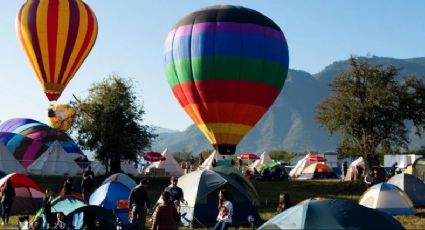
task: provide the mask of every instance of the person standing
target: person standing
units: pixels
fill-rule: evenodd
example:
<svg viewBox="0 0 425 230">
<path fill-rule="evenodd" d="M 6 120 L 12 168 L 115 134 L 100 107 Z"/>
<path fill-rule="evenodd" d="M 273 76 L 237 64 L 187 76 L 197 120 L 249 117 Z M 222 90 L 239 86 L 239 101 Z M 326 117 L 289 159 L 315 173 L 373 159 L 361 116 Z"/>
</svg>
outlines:
<svg viewBox="0 0 425 230">
<path fill-rule="evenodd" d="M 93 180 L 95 176 L 93 171 L 91 170 L 91 166 L 88 166 L 84 172 L 83 175 L 84 179 L 86 177 L 92 176 L 91 177 Z"/>
<path fill-rule="evenodd" d="M 94 180 L 91 174 L 87 174 L 87 176 L 85 175 L 83 175 L 83 179 L 81 185 L 82 190 L 82 194 L 83 200 L 84 200 L 88 202 L 94 186 Z"/>
<path fill-rule="evenodd" d="M 64 195 L 72 195 L 73 187 L 72 182 L 70 177 L 68 177 L 64 183 L 63 187 Z"/>
<path fill-rule="evenodd" d="M 180 203 L 185 203 L 183 190 L 179 187 L 177 186 L 178 180 L 178 178 L 174 176 L 172 176 L 170 181 L 171 183 L 169 186 L 164 189 L 164 191 L 168 192 L 170 194 L 171 198 L 171 202 L 174 204 L 178 211 L 179 212 L 180 207 Z"/>
<path fill-rule="evenodd" d="M 168 191 L 164 191 L 161 196 L 163 203 L 158 206 L 155 210 L 153 216 L 154 216 L 151 230 L 177 230 L 180 217 L 175 206 L 174 205 L 171 200 L 171 196 L 169 192 Z"/>
<path fill-rule="evenodd" d="M 277 208 L 277 213 L 280 213 L 291 207 L 290 198 L 288 193 L 283 193 L 279 195 L 279 200 Z"/>
<path fill-rule="evenodd" d="M 129 198 L 130 219 L 134 230 L 145 230 L 145 225 L 146 215 L 150 208 L 150 204 L 148 195 L 146 189 L 148 185 L 148 180 L 144 179 L 142 179 L 139 185 L 132 189 Z"/>
<path fill-rule="evenodd" d="M 45 190 L 45 195 L 42 202 L 42 208 L 43 212 L 42 217 L 42 229 L 47 229 L 50 225 L 51 227 L 51 214 L 52 216 L 51 209 L 51 202 L 53 198 L 50 188 Z"/>
<path fill-rule="evenodd" d="M 346 176 L 348 168 L 348 165 L 346 161 L 345 160 L 342 166 L 342 171 L 341 169 L 342 173 L 342 179 L 344 180 Z"/>
<path fill-rule="evenodd" d="M 219 201 L 218 205 L 219 213 L 217 217 L 217 221 L 215 227 L 214 225 L 214 230 L 227 230 L 232 222 L 233 210 L 233 205 L 231 201 L 230 202 L 230 197 L 228 191 L 224 189 L 221 189 L 219 193 Z"/>
<path fill-rule="evenodd" d="M 9 178 L 6 182 L 6 186 L 5 187 L 1 192 L 2 215 L 2 225 L 8 225 L 9 219 L 10 214 L 13 202 L 15 195 L 16 195 L 15 190 L 10 179 Z"/>
</svg>

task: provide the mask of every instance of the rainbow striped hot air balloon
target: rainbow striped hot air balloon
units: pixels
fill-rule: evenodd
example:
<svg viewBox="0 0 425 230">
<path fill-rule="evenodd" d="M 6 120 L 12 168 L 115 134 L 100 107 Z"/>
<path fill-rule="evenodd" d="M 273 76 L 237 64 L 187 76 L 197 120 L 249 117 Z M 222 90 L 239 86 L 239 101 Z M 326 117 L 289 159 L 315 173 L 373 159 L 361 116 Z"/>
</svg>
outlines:
<svg viewBox="0 0 425 230">
<path fill-rule="evenodd" d="M 62 92 L 89 53 L 96 40 L 97 32 L 97 21 L 94 13 L 89 6 L 80 0 L 27 0 L 21 8 L 18 14 L 16 22 L 17 34 L 22 45 L 49 101 L 56 101 L 60 96 Z"/>
<path fill-rule="evenodd" d="M 256 11 L 238 6 L 213 6 L 193 13 L 180 20 L 168 34 L 165 44 L 165 62 L 168 81 L 176 98 L 184 109 L 207 138 L 221 154 L 234 154 L 236 146 L 240 141 L 260 119 L 272 104 L 282 89 L 288 72 L 289 55 L 286 40 L 280 28 L 270 19 Z"/>
</svg>

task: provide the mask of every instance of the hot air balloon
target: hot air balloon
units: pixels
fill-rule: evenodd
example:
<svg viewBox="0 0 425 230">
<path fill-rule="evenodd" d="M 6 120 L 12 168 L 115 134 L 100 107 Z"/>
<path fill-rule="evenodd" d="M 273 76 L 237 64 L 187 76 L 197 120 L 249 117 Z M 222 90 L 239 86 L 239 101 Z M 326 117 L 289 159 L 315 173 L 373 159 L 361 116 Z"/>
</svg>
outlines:
<svg viewBox="0 0 425 230">
<path fill-rule="evenodd" d="M 289 56 L 286 39 L 281 29 L 269 18 L 254 10 L 238 6 L 213 6 L 192 13 L 180 20 L 169 33 L 165 42 L 165 63 L 167 78 L 174 95 L 186 112 L 220 154 L 234 154 L 236 146 L 258 121 L 273 103 L 283 87 L 288 71 Z"/>
<path fill-rule="evenodd" d="M 70 128 L 74 121 L 76 113 L 75 109 L 68 105 L 62 104 L 57 104 L 53 106 L 52 107 L 52 108 L 54 112 L 54 116 L 50 116 L 48 117 L 49 125 L 54 128 L 59 129 L 63 131 L 67 131 Z"/>
<path fill-rule="evenodd" d="M 49 101 L 56 101 L 59 97 L 82 63 L 89 53 L 95 42 L 97 34 L 97 21 L 94 13 L 87 4 L 80 0 L 28 0 L 23 5 L 18 13 L 16 22 L 17 34 L 21 44 L 36 74 Z"/>
</svg>

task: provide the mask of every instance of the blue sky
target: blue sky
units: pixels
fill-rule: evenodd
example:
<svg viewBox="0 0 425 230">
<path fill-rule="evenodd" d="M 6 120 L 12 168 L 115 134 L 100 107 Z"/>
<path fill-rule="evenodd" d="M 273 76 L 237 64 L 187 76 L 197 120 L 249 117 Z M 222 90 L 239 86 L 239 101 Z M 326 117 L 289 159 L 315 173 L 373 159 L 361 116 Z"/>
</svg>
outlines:
<svg viewBox="0 0 425 230">
<path fill-rule="evenodd" d="M 91 84 L 97 82 L 112 73 L 135 79 L 135 88 L 143 103 L 146 111 L 145 124 L 159 126 L 179 130 L 183 130 L 192 123 L 172 94 L 165 77 L 163 65 L 163 45 L 166 34 L 178 20 L 191 12 L 206 6 L 221 4 L 240 5 L 257 10 L 272 19 L 282 28 L 288 41 L 290 57 L 290 68 L 304 70 L 313 74 L 335 61 L 346 59 L 351 55 L 372 55 L 399 58 L 425 57 L 425 1 L 417 0 L 403 1 L 399 0 L 353 1 L 326 0 L 318 1 L 285 1 L 281 0 L 255 1 L 227 1 L 187 0 L 173 1 L 157 0 L 153 1 L 139 0 L 84 0 L 95 12 L 98 18 L 99 30 L 97 41 L 92 51 L 64 92 L 58 102 L 65 103 L 72 99 L 72 93 L 83 98 Z M 37 79 L 18 41 L 15 30 L 15 17 L 24 0 L 1 0 L 0 13 L 0 96 L 2 103 L 0 111 L 0 120 L 4 121 L 16 117 L 27 117 L 46 122 L 47 107 L 49 103 L 42 91 Z"/>
</svg>

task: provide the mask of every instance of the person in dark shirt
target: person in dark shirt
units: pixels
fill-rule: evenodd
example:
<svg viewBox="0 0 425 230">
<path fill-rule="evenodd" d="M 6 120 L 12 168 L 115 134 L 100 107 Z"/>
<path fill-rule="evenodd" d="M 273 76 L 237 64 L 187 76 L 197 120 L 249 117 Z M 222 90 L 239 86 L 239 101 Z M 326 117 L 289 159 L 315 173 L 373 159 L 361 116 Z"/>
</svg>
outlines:
<svg viewBox="0 0 425 230">
<path fill-rule="evenodd" d="M 177 186 L 178 180 L 178 178 L 174 176 L 172 177 L 171 178 L 171 184 L 163 190 L 165 191 L 169 193 L 170 193 L 171 198 L 171 202 L 175 205 L 178 211 L 179 211 L 180 205 L 180 203 L 185 203 L 183 190 L 179 187 Z"/>
<path fill-rule="evenodd" d="M 73 187 L 72 183 L 71 178 L 68 177 L 64 183 L 63 187 L 64 195 L 71 195 L 73 190 Z"/>
<path fill-rule="evenodd" d="M 86 176 L 88 177 L 83 177 L 82 183 L 81 186 L 82 190 L 82 194 L 83 200 L 88 201 L 89 201 L 90 196 L 92 192 L 92 190 L 94 186 L 94 180 L 91 175 Z"/>
<path fill-rule="evenodd" d="M 88 166 L 84 172 L 83 177 L 84 178 L 90 177 L 90 175 L 93 180 L 95 176 L 93 171 L 91 170 L 91 166 Z"/>
<path fill-rule="evenodd" d="M 1 196 L 2 214 L 2 221 L 3 219 L 2 225 L 8 225 L 9 219 L 10 214 L 12 205 L 14 200 L 15 194 L 16 196 L 15 190 L 10 179 L 9 178 L 6 182 L 6 185 L 1 192 Z"/>
<path fill-rule="evenodd" d="M 146 215 L 150 208 L 150 204 L 148 195 L 146 189 L 148 185 L 148 180 L 144 179 L 142 179 L 139 185 L 132 189 L 129 198 L 130 219 L 134 230 L 145 230 L 145 223 Z"/>
<path fill-rule="evenodd" d="M 42 208 L 43 212 L 42 219 L 42 227 L 43 229 L 47 229 L 52 224 L 51 217 L 52 213 L 51 212 L 51 202 L 53 198 L 50 188 L 45 190 L 45 195 L 42 202 Z"/>
</svg>

